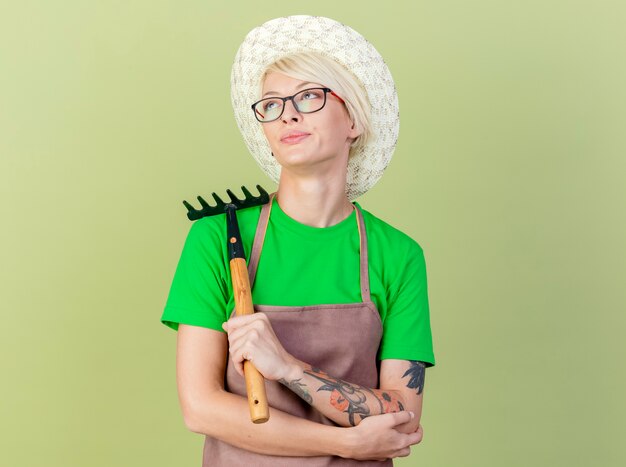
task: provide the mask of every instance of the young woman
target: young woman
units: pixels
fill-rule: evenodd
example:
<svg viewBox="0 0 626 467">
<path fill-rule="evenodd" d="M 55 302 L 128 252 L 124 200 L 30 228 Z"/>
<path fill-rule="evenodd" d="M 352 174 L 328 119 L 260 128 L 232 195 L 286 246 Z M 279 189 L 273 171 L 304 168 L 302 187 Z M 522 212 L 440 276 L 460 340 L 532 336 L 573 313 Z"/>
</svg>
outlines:
<svg viewBox="0 0 626 467">
<path fill-rule="evenodd" d="M 203 465 L 306 466 L 347 465 L 392 465 L 391 458 L 409 455 L 410 446 L 422 441 L 420 424 L 425 368 L 434 365 L 423 251 L 415 241 L 350 201 L 369 189 L 379 179 L 395 147 L 399 123 L 395 87 L 386 66 L 374 48 L 355 31 L 328 18 L 298 16 L 271 20 L 250 33 L 238 51 L 232 75 L 232 98 L 238 125 L 252 154 L 268 175 L 278 181 L 278 188 L 265 206 L 238 211 L 238 220 L 249 260 L 249 271 L 256 314 L 235 318 L 225 237 L 225 216 L 212 216 L 197 221 L 189 232 L 161 321 L 178 331 L 177 378 L 183 416 L 190 431 L 206 434 Z M 265 378 L 270 411 L 270 421 L 259 425 L 250 423 L 242 361 L 250 360 Z"/>
</svg>

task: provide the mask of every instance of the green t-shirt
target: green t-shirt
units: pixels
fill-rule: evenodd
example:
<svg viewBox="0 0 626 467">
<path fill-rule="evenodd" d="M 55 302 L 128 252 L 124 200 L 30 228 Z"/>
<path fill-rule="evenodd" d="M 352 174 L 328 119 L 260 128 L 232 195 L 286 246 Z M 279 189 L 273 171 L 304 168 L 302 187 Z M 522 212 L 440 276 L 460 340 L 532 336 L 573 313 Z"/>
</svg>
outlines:
<svg viewBox="0 0 626 467">
<path fill-rule="evenodd" d="M 304 225 L 285 215 L 275 197 L 252 291 L 253 303 L 257 305 L 300 306 L 361 302 L 359 267 L 359 239 L 356 210 L 337 225 L 321 228 Z M 425 262 L 422 248 L 413 239 L 379 219 L 354 202 L 362 211 L 367 233 L 371 298 L 379 311 L 383 325 L 383 334 L 378 359 L 401 359 L 424 361 L 429 367 L 435 364 L 431 334 Z M 222 214 L 203 218 L 194 222 L 188 234 L 174 277 L 161 322 L 177 331 L 179 323 L 205 327 L 224 332 L 220 325 L 229 318 L 234 306 L 226 237 L 226 216 Z M 248 262 L 261 209 L 260 206 L 236 211 L 246 257 Z"/>
</svg>

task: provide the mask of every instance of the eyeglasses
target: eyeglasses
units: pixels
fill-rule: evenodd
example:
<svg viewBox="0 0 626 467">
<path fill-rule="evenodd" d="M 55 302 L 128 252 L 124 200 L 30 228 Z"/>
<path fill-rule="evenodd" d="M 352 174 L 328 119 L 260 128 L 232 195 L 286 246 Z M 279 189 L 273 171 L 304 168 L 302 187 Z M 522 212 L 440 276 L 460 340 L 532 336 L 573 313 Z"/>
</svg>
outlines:
<svg viewBox="0 0 626 467">
<path fill-rule="evenodd" d="M 319 111 L 325 106 L 327 93 L 331 94 L 341 101 L 345 106 L 345 101 L 336 94 L 330 88 L 313 88 L 305 89 L 291 96 L 283 97 L 273 97 L 262 99 L 254 103 L 251 107 L 257 120 L 262 123 L 266 123 L 274 121 L 280 118 L 284 111 L 286 102 L 291 100 L 297 112 L 302 113 L 311 113 Z"/>
</svg>

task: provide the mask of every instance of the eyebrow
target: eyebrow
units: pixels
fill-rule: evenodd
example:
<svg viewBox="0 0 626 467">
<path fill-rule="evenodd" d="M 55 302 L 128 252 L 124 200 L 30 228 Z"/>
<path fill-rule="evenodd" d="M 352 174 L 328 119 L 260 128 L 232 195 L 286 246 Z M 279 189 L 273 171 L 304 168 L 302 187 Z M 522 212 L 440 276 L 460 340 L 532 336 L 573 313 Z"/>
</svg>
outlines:
<svg viewBox="0 0 626 467">
<path fill-rule="evenodd" d="M 304 86 L 311 85 L 316 85 L 316 83 L 308 82 L 304 82 L 297 86 L 296 86 L 295 90 L 297 90 L 304 87 Z M 263 98 L 269 94 L 274 94 L 278 95 L 279 93 L 275 91 L 267 91 L 267 92 L 263 94 L 262 98 Z"/>
</svg>

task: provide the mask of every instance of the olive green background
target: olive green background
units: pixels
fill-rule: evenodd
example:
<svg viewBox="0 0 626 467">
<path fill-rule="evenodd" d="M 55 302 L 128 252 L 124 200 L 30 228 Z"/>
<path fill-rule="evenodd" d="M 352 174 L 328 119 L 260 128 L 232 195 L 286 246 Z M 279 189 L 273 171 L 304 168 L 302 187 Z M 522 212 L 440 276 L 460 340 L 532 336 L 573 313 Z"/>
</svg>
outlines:
<svg viewBox="0 0 626 467">
<path fill-rule="evenodd" d="M 624 55 L 626 7 L 619 1 L 407 1 L 370 4 L 360 1 L 273 2 L 149 1 L 20 1 L 0 6 L 0 281 L 2 384 L 0 463 L 5 466 L 200 466 L 203 437 L 186 430 L 179 410 L 175 380 L 175 333 L 158 322 L 189 226 L 181 201 L 243 185 L 275 188 L 248 154 L 232 116 L 229 97 L 230 66 L 242 38 L 253 27 L 276 16 L 307 13 L 333 17 L 361 32 L 384 55 L 398 87 L 402 123 L 397 151 L 382 180 L 359 201 L 367 209 L 415 238 L 425 250 L 437 367 L 427 371 L 423 418 L 425 438 L 399 466 L 624 466 L 623 440 L 626 279 L 625 153 L 626 71 Z"/>
</svg>

